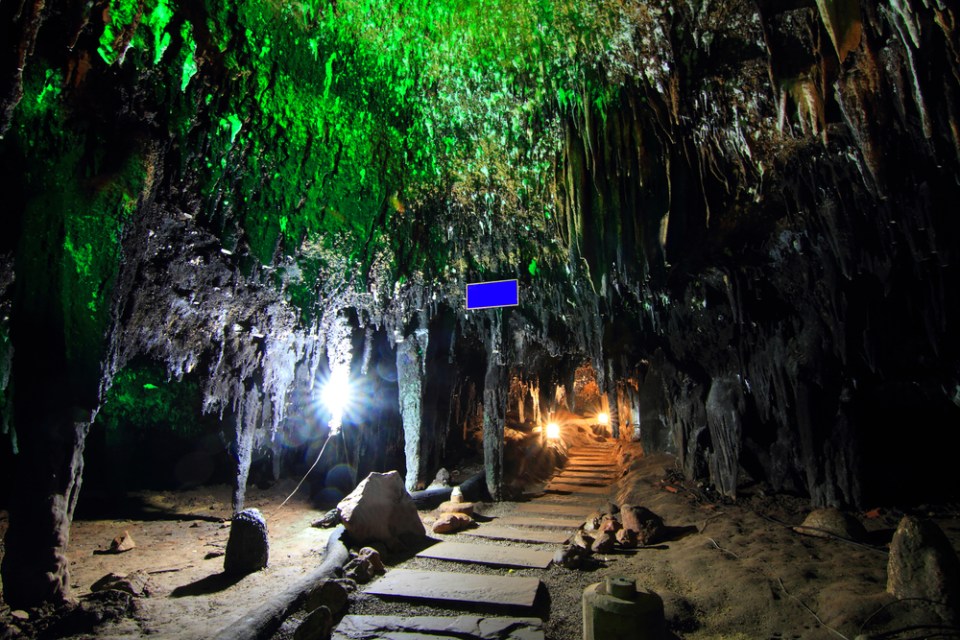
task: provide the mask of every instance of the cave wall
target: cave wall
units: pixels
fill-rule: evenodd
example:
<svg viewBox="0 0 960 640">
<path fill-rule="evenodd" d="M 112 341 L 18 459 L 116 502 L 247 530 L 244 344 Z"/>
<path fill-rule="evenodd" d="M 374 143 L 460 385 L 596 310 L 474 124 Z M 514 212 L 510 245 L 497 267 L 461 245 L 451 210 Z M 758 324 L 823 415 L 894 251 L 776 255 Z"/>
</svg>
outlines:
<svg viewBox="0 0 960 640">
<path fill-rule="evenodd" d="M 159 0 L 2 4 L 0 144 L 5 198 L 14 212 L 0 241 L 0 382 L 3 452 L 30 489 L 12 494 L 8 547 L 28 550 L 3 568 L 22 603 L 66 591 L 64 550 L 82 473 L 83 440 L 116 376 L 145 360 L 200 387 L 202 412 L 219 422 L 233 459 L 238 509 L 252 462 L 269 450 L 273 466 L 306 467 L 330 417 L 308 406 L 330 369 L 345 367 L 378 398 L 350 417 L 343 455 L 356 471 L 401 466 L 410 487 L 427 483 L 450 451 L 484 450 L 492 495 L 502 490 L 502 439 L 512 374 L 537 390 L 541 411 L 550 410 L 556 386 L 572 389 L 577 367 L 592 367 L 598 390 L 615 408 L 620 437 L 640 439 L 647 451 L 674 451 L 688 477 L 706 481 L 728 498 L 751 480 L 807 496 L 816 504 L 860 504 L 935 496 L 950 468 L 939 435 L 957 424 L 960 401 L 956 201 L 960 160 L 956 3 L 943 0 L 637 3 L 492 3 L 481 8 L 438 0 L 411 8 L 393 2 L 193 3 Z M 518 278 L 522 305 L 497 311 L 463 312 L 465 282 Z"/>
<path fill-rule="evenodd" d="M 648 41 L 649 82 L 623 85 L 614 103 L 584 106 L 580 118 L 569 120 L 561 175 L 571 252 L 584 260 L 603 309 L 635 319 L 631 360 L 651 359 L 664 386 L 665 413 L 687 475 L 707 477 L 724 495 L 735 496 L 738 483 L 749 478 L 768 480 L 775 489 L 809 494 L 816 504 L 854 504 L 891 496 L 890 467 L 898 468 L 899 497 L 908 496 L 947 480 L 946 459 L 918 443 L 882 457 L 907 423 L 917 430 L 912 442 L 931 442 L 956 418 L 957 340 L 951 329 L 957 314 L 956 276 L 957 220 L 950 212 L 956 193 L 958 146 L 955 101 L 958 91 L 953 7 L 946 3 L 759 3 L 735 3 L 679 8 L 669 16 L 650 7 L 648 17 L 661 36 Z"/>
</svg>

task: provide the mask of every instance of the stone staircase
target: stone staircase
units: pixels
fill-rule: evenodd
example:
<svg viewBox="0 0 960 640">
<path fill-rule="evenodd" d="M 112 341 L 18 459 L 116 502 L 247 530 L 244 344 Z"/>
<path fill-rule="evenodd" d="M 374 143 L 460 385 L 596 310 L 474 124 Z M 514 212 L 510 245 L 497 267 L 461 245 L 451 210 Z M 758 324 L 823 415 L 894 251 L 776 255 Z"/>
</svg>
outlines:
<svg viewBox="0 0 960 640">
<path fill-rule="evenodd" d="M 588 516 L 609 499 L 617 474 L 613 440 L 570 449 L 567 465 L 548 482 L 544 491 L 525 502 L 503 503 L 514 508 L 506 515 L 480 524 L 477 529 L 465 532 L 454 541 L 440 542 L 420 552 L 417 557 L 448 561 L 451 571 L 423 571 L 395 567 L 363 590 L 366 594 L 409 601 L 442 602 L 448 608 L 462 607 L 465 614 L 457 616 L 420 616 L 412 617 L 347 615 L 334 631 L 333 640 L 367 640 L 375 638 L 394 640 L 459 639 L 544 640 L 543 621 L 537 617 L 505 617 L 496 615 L 498 611 L 532 612 L 539 593 L 547 588 L 538 577 L 524 576 L 457 572 L 458 566 L 470 565 L 547 570 L 555 551 L 569 539 Z"/>
</svg>

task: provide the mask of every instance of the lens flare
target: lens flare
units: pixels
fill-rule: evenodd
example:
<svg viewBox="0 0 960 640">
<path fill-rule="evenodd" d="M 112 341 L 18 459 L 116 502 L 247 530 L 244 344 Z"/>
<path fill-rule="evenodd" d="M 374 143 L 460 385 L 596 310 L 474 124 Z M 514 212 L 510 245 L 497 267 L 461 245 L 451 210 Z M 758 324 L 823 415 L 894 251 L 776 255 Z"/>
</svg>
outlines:
<svg viewBox="0 0 960 640">
<path fill-rule="evenodd" d="M 602 412 L 598 414 L 597 419 L 598 424 L 603 425 L 609 424 L 609 416 L 606 412 Z"/>
<path fill-rule="evenodd" d="M 332 370 L 322 389 L 320 399 L 324 406 L 331 415 L 328 425 L 333 435 L 338 434 L 341 428 L 343 416 L 351 400 L 351 388 L 348 369 L 338 369 Z"/>
<path fill-rule="evenodd" d="M 558 423 L 554 422 L 549 422 L 546 427 L 546 435 L 548 439 L 559 439 L 560 435 L 560 427 Z"/>
</svg>

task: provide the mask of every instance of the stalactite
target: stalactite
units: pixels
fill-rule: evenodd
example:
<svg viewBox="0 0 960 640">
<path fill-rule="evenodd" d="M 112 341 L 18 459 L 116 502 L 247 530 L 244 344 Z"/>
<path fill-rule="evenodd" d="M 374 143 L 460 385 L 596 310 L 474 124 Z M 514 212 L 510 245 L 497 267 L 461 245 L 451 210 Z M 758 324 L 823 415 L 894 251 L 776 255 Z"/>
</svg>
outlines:
<svg viewBox="0 0 960 640">
<path fill-rule="evenodd" d="M 403 421 L 404 447 L 406 462 L 406 476 L 405 483 L 408 490 L 413 492 L 423 481 L 422 475 L 423 459 L 423 421 L 424 363 L 427 347 L 427 330 L 417 330 L 397 345 L 396 361 L 400 399 L 400 412 Z"/>
</svg>

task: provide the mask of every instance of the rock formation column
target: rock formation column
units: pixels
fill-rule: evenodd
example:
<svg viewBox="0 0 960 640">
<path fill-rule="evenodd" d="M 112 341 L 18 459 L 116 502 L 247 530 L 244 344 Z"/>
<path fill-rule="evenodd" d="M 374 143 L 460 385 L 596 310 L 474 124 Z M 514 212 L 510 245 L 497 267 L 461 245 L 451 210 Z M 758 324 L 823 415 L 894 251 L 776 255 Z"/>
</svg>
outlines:
<svg viewBox="0 0 960 640">
<path fill-rule="evenodd" d="M 483 400 L 483 436 L 484 464 L 487 487 L 492 499 L 500 501 L 503 496 L 504 427 L 509 396 L 509 380 L 508 369 L 503 363 L 500 351 L 502 340 L 499 314 L 492 323 L 490 339 L 487 343 L 487 366 L 484 383 Z"/>
<path fill-rule="evenodd" d="M 246 394 L 237 402 L 241 405 L 234 415 L 235 459 L 235 472 L 232 502 L 233 511 L 235 515 L 243 510 L 246 490 L 255 442 L 256 429 L 261 419 L 263 395 L 258 384 L 254 383 L 249 385 Z"/>
<path fill-rule="evenodd" d="M 400 411 L 403 425 L 406 468 L 405 485 L 408 491 L 414 491 L 421 480 L 422 470 L 421 450 L 422 446 L 422 415 L 424 380 L 424 362 L 427 346 L 427 330 L 418 330 L 397 344 L 396 360 L 399 392 Z"/>
<path fill-rule="evenodd" d="M 502 499 L 503 477 L 504 429 L 509 389 L 509 380 L 507 368 L 499 362 L 495 354 L 490 354 L 488 361 L 483 396 L 483 432 L 484 464 L 488 491 L 493 499 L 498 501 Z"/>
</svg>

